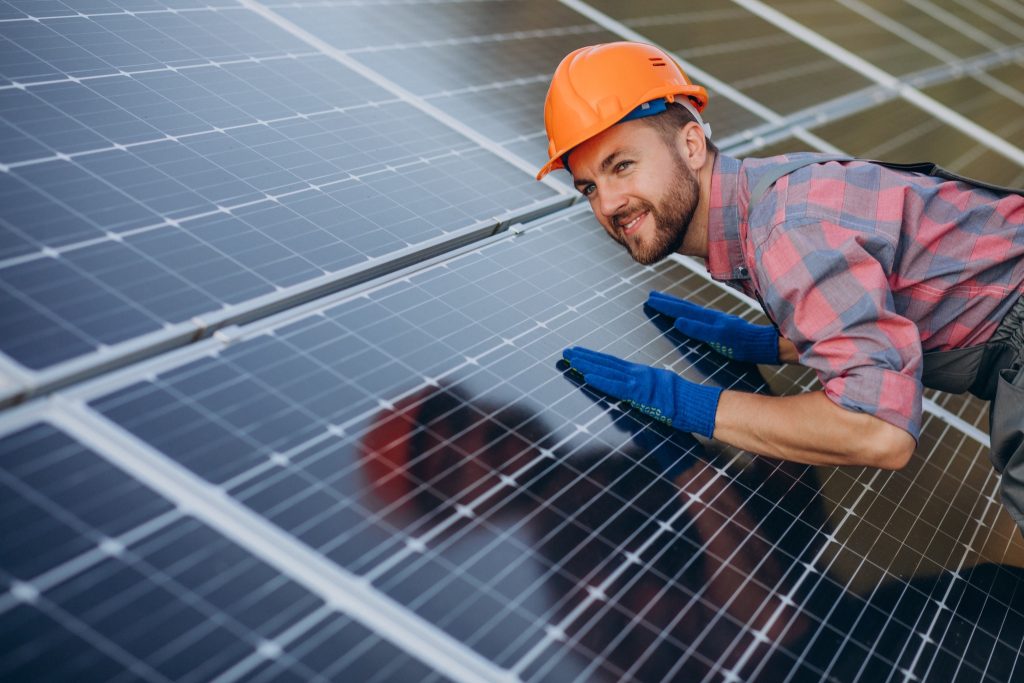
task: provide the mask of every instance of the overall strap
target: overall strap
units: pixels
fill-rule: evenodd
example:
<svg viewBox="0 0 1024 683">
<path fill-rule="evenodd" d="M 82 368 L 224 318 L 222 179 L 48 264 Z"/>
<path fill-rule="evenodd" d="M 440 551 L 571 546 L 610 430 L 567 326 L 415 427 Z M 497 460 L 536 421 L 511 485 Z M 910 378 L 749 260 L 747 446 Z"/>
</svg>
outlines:
<svg viewBox="0 0 1024 683">
<path fill-rule="evenodd" d="M 895 170 L 922 174 L 947 180 L 963 182 L 973 186 L 1000 193 L 1006 193 L 1024 196 L 1024 189 L 1004 187 L 983 182 L 955 174 L 930 162 L 904 163 L 896 163 L 865 159 L 859 159 L 846 156 L 825 156 L 809 159 L 800 159 L 781 164 L 760 177 L 751 190 L 748 206 L 748 212 L 768 189 L 782 177 L 806 166 L 834 161 L 864 161 Z"/>
<path fill-rule="evenodd" d="M 760 199 L 767 190 L 781 178 L 806 166 L 834 161 L 852 161 L 856 159 L 846 156 L 826 156 L 806 159 L 793 160 L 775 167 L 759 178 L 751 190 L 748 205 L 748 212 L 759 199 Z"/>
</svg>

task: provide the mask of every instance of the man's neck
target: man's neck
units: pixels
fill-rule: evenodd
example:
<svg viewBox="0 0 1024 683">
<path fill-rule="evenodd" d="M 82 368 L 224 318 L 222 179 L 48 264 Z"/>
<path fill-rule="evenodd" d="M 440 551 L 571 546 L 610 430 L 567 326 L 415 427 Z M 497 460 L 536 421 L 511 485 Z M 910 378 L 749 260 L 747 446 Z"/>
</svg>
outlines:
<svg viewBox="0 0 1024 683">
<path fill-rule="evenodd" d="M 709 153 L 705 163 L 698 172 L 699 192 L 699 199 L 682 245 L 677 253 L 706 259 L 708 252 L 708 224 L 710 208 L 710 198 L 711 182 L 715 161 L 717 157 L 717 153 Z"/>
</svg>

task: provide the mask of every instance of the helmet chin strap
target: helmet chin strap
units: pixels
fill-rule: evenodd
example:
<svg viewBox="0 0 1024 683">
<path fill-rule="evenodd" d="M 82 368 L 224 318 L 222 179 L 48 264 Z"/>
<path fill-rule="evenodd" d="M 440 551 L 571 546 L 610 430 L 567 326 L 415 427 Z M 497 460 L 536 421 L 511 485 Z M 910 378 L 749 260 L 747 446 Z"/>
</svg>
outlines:
<svg viewBox="0 0 1024 683">
<path fill-rule="evenodd" d="M 684 97 L 676 100 L 676 102 L 686 108 L 693 116 L 696 122 L 701 126 L 704 131 L 706 138 L 711 139 L 712 133 L 711 125 L 703 120 L 700 114 L 688 99 Z"/>
</svg>

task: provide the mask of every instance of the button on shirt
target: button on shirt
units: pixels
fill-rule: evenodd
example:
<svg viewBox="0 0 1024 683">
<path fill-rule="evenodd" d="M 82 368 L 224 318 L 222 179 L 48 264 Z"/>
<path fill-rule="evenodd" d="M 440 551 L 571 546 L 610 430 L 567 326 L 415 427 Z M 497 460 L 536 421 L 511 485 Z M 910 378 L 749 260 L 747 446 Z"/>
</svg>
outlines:
<svg viewBox="0 0 1024 683">
<path fill-rule="evenodd" d="M 922 385 L 922 352 L 962 348 L 985 343 L 1024 289 L 1024 197 L 1002 194 L 928 176 L 893 170 L 865 161 L 827 162 L 807 166 L 781 178 L 748 210 L 750 188 L 773 167 L 800 158 L 823 156 L 800 154 L 742 161 L 720 154 L 715 161 L 710 190 L 708 269 L 711 276 L 761 299 L 783 336 L 795 344 L 802 364 L 815 369 L 829 399 L 849 409 L 870 413 L 918 437 L 921 423 Z"/>
</svg>

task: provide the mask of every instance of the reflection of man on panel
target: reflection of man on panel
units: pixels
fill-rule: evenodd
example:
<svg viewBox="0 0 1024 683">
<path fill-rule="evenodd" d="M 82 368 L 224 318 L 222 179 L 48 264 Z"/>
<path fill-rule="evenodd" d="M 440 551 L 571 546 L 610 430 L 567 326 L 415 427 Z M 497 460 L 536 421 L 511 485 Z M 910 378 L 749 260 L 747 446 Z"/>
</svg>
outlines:
<svg viewBox="0 0 1024 683">
<path fill-rule="evenodd" d="M 926 165 L 907 167 L 809 154 L 740 161 L 717 152 L 700 117 L 708 94 L 689 80 L 669 55 L 648 45 L 616 43 L 578 49 L 566 57 L 555 72 L 544 107 L 550 157 L 538 178 L 559 167 L 568 170 L 605 231 L 641 263 L 653 263 L 675 252 L 705 258 L 710 275 L 758 298 L 776 327 L 759 326 L 652 291 L 648 304 L 676 320 L 676 328 L 730 357 L 758 363 L 798 362 L 816 370 L 824 390 L 786 397 L 763 396 L 697 385 L 671 373 L 577 347 L 565 350 L 565 358 L 593 386 L 677 428 L 715 438 L 753 452 L 802 463 L 900 468 L 908 462 L 920 432 L 923 385 L 992 399 L 992 461 L 1002 474 L 1003 501 L 1024 529 L 1024 370 L 1024 196 L 1018 191 L 987 186 Z"/>
<path fill-rule="evenodd" d="M 946 595 L 948 626 L 936 630 L 935 648 L 947 656 L 977 664 L 994 678 L 1014 668 L 1018 650 L 1004 645 L 987 650 L 977 633 L 1012 644 L 1024 639 L 1024 620 L 1006 617 L 1024 610 L 1024 593 L 981 600 L 966 596 L 988 594 L 995 580 L 1013 586 L 1024 570 L 1002 565 L 978 565 L 959 573 L 886 580 L 862 597 L 847 591 L 848 580 L 826 573 L 809 582 L 801 579 L 803 565 L 816 559 L 829 530 L 811 468 L 756 459 L 739 471 L 724 475 L 705 461 L 701 446 L 687 435 L 666 439 L 662 431 L 621 414 L 615 424 L 633 434 L 633 444 L 611 451 L 597 439 L 579 447 L 552 447 L 557 437 L 523 407 L 474 405 L 454 389 L 426 387 L 378 414 L 360 445 L 361 469 L 369 485 L 363 504 L 385 506 L 390 523 L 421 533 L 427 526 L 455 520 L 451 535 L 464 539 L 478 530 L 489 546 L 502 519 L 532 535 L 528 561 L 541 562 L 552 615 L 588 668 L 577 680 L 701 680 L 733 668 L 743 681 L 881 680 L 889 677 L 911 643 L 921 643 L 916 629 L 925 596 Z M 602 586 L 603 596 L 595 601 L 592 587 Z"/>
</svg>

